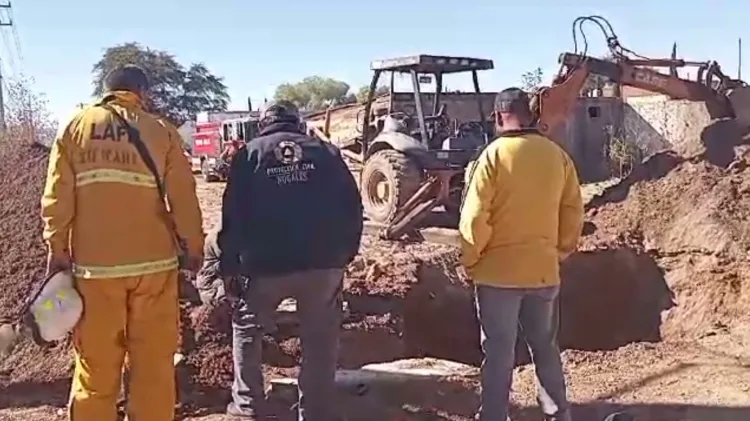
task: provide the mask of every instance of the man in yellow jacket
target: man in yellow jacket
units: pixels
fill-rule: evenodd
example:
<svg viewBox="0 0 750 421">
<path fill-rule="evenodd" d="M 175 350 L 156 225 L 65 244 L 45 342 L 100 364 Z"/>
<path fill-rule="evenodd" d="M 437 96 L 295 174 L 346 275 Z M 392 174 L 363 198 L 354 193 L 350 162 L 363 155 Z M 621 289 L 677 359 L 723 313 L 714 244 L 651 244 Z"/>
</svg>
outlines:
<svg viewBox="0 0 750 421">
<path fill-rule="evenodd" d="M 71 268 L 84 303 L 84 313 L 73 334 L 75 365 L 68 416 L 74 421 L 114 421 L 124 359 L 127 353 L 130 369 L 128 418 L 141 421 L 172 421 L 174 416 L 175 392 L 173 358 L 178 338 L 178 242 L 185 244 L 188 269 L 198 270 L 202 253 L 202 219 L 195 189 L 195 182 L 182 151 L 182 141 L 155 117 L 145 111 L 142 104 L 149 85 L 144 72 L 134 65 L 113 70 L 106 76 L 104 84 L 107 92 L 101 101 L 83 109 L 66 125 L 61 128 L 51 150 L 47 178 L 42 200 L 43 236 L 49 247 L 48 271 Z M 157 181 L 134 146 L 125 126 L 113 113 L 120 114 L 139 134 L 155 164 L 166 198 L 160 196 Z M 169 214 L 163 200 L 169 204 Z"/>
<path fill-rule="evenodd" d="M 475 285 L 476 303 L 481 329 L 481 343 L 484 355 L 481 371 L 482 395 L 479 421 L 506 421 L 508 414 L 508 406 L 514 360 L 514 348 L 520 324 L 533 357 L 539 386 L 539 401 L 548 420 L 571 421 L 559 350 L 557 345 L 559 276 L 559 262 L 576 250 L 583 223 L 583 206 L 576 170 L 570 158 L 562 148 L 533 129 L 528 97 L 521 89 L 511 88 L 498 94 L 495 103 L 495 114 L 501 135 L 483 150 L 468 173 L 469 179 L 460 218 L 460 232 L 462 240 L 462 262 Z"/>
</svg>

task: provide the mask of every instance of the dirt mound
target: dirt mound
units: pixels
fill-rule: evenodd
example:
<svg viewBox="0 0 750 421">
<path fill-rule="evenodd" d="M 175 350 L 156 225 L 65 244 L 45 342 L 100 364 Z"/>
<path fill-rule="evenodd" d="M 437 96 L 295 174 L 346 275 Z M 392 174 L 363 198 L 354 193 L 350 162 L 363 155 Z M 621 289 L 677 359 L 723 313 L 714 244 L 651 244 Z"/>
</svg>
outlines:
<svg viewBox="0 0 750 421">
<path fill-rule="evenodd" d="M 345 295 L 352 317 L 344 323 L 340 351 L 340 366 L 354 368 L 369 363 L 416 357 L 435 357 L 476 365 L 481 362 L 478 325 L 474 309 L 472 287 L 460 278 L 458 271 L 458 251 L 454 248 L 423 244 L 392 244 L 367 238 L 359 255 L 348 269 L 345 284 Z M 566 348 L 593 350 L 615 349 L 632 342 L 660 341 L 660 313 L 672 305 L 672 297 L 660 269 L 654 260 L 643 248 L 621 241 L 620 248 L 584 250 L 573 255 L 563 268 L 561 344 Z M 184 349 L 188 356 L 188 368 L 183 383 L 184 388 L 205 393 L 205 388 L 228 387 L 231 381 L 231 323 L 228 308 L 208 309 L 199 306 L 189 313 L 190 325 L 185 334 Z M 301 355 L 297 328 L 281 327 L 264 340 L 264 360 L 270 375 L 295 373 Z M 517 363 L 529 361 L 521 338 L 519 338 Z"/>
<path fill-rule="evenodd" d="M 678 253 L 689 251 L 711 254 L 724 255 L 733 259 L 745 257 L 750 247 L 750 228 L 747 224 L 750 219 L 750 205 L 746 202 L 750 194 L 750 171 L 746 171 L 738 166 L 728 170 L 702 161 L 694 162 L 681 160 L 673 154 L 656 155 L 622 183 L 605 190 L 603 194 L 590 202 L 588 215 L 596 230 L 588 240 L 598 240 L 627 233 L 641 235 L 648 249 L 658 250 L 662 254 Z"/>
<path fill-rule="evenodd" d="M 608 189 L 589 203 L 588 218 L 590 234 L 584 238 L 583 248 L 595 249 L 599 248 L 620 249 L 624 242 L 643 250 L 663 271 L 663 278 L 674 296 L 676 304 L 666 313 L 661 331 L 664 337 L 673 339 L 694 338 L 750 321 L 750 270 L 746 269 L 750 247 L 750 171 L 746 160 L 738 159 L 726 168 L 701 160 L 685 160 L 672 153 L 664 153 L 653 157 L 638 168 L 623 182 Z M 632 282 L 642 282 L 648 275 L 641 273 L 630 278 Z M 610 271 L 608 277 L 613 279 L 619 276 Z"/>
<path fill-rule="evenodd" d="M 6 140 L 7 144 L 3 145 L 3 163 L 0 167 L 0 288 L 3 292 L 0 296 L 0 319 L 16 317 L 24 301 L 44 274 L 46 249 L 41 239 L 42 222 L 40 218 L 40 201 L 47 168 L 48 151 L 40 145 Z"/>
<path fill-rule="evenodd" d="M 369 363 L 389 361 L 436 351 L 460 357 L 463 348 L 449 337 L 441 337 L 436 345 L 424 350 L 420 337 L 410 332 L 415 329 L 439 332 L 442 321 L 451 322 L 452 316 L 444 312 L 441 316 L 428 308 L 415 313 L 415 309 L 425 303 L 413 293 L 425 278 L 445 279 L 444 271 L 454 270 L 457 263 L 457 251 L 448 247 L 437 247 L 424 244 L 405 245 L 382 242 L 365 237 L 361 253 L 346 271 L 344 298 L 348 305 L 350 315 L 342 326 L 339 365 L 343 368 L 357 368 Z M 186 362 L 180 377 L 180 388 L 183 392 L 183 401 L 195 400 L 195 396 L 221 392 L 230 386 L 232 369 L 231 358 L 231 312 L 228 306 L 213 308 L 185 305 L 183 309 L 182 349 L 186 356 Z M 279 323 L 263 340 L 263 355 L 267 376 L 296 375 L 301 355 L 298 326 Z M 413 322 L 411 318 L 416 313 L 426 313 L 439 318 L 429 320 L 427 324 Z M 432 275 L 424 275 L 424 270 L 433 271 Z M 474 320 L 468 319 L 469 326 L 475 325 Z M 465 322 L 456 328 L 465 330 Z M 473 317 L 470 307 L 468 317 Z"/>
<path fill-rule="evenodd" d="M 13 320 L 17 317 L 26 299 L 38 285 L 44 275 L 46 255 L 46 248 L 41 238 L 42 222 L 40 216 L 40 201 L 47 168 L 48 150 L 40 145 L 6 138 L 0 146 L 0 154 L 3 164 L 0 168 L 0 292 L 0 319 Z M 0 372 L 8 373 L 13 381 L 22 382 L 32 380 L 41 382 L 55 380 L 69 375 L 71 366 L 67 342 L 45 351 L 28 342 L 19 345 L 10 357 L 0 361 Z"/>
</svg>

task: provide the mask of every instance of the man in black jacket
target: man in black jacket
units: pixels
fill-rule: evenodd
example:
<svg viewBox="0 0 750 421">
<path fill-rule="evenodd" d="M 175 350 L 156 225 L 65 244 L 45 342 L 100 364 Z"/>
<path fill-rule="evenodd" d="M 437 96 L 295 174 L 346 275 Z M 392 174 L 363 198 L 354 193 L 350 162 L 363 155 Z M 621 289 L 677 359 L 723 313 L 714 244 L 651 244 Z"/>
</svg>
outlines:
<svg viewBox="0 0 750 421">
<path fill-rule="evenodd" d="M 341 298 L 344 269 L 358 252 L 363 226 L 362 207 L 356 183 L 336 147 L 300 133 L 300 116 L 296 107 L 287 101 L 266 104 L 261 112 L 259 124 L 260 134 L 236 155 L 231 164 L 222 206 L 222 228 L 218 240 L 221 257 L 221 271 L 224 276 L 242 275 L 245 280 L 233 316 L 234 384 L 228 414 L 263 418 L 264 395 L 261 368 L 261 339 L 279 303 L 287 297 L 295 297 L 300 321 L 303 359 L 299 377 L 300 421 L 329 421 L 335 419 L 334 381 L 341 316 Z"/>
</svg>

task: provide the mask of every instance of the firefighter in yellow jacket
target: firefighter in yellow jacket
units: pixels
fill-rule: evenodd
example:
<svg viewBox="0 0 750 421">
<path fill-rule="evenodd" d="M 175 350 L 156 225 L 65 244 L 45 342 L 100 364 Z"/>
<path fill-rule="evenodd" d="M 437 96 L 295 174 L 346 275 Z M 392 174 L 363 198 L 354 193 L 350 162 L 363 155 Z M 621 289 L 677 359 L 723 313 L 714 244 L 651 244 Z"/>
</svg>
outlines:
<svg viewBox="0 0 750 421">
<path fill-rule="evenodd" d="M 539 402 L 547 420 L 570 421 L 570 411 L 557 341 L 559 277 L 559 262 L 575 251 L 583 225 L 583 205 L 576 170 L 570 158 L 562 148 L 533 129 L 528 96 L 521 89 L 511 88 L 498 93 L 495 103 L 495 114 L 500 136 L 484 149 L 469 172 L 469 178 L 460 219 L 460 232 L 462 240 L 462 261 L 475 285 L 475 296 L 481 331 L 481 344 L 484 355 L 481 371 L 482 390 L 478 421 L 507 420 L 515 347 L 519 324 L 532 354 L 539 387 Z"/>
<path fill-rule="evenodd" d="M 72 421 L 115 421 L 123 362 L 127 353 L 130 367 L 128 418 L 141 421 L 172 421 L 174 415 L 175 393 L 173 358 L 178 338 L 178 247 L 174 237 L 180 238 L 186 249 L 188 269 L 196 270 L 200 267 L 203 241 L 201 215 L 195 189 L 195 182 L 182 150 L 182 141 L 155 117 L 145 111 L 142 103 L 149 84 L 144 72 L 134 65 L 112 70 L 105 78 L 104 86 L 107 93 L 101 101 L 82 110 L 59 132 L 51 151 L 47 178 L 42 200 L 43 236 L 49 247 L 48 271 L 71 268 L 84 303 L 84 313 L 73 334 L 75 353 L 75 370 L 72 383 L 69 416 Z M 111 112 L 118 112 L 139 134 L 157 167 L 171 211 L 168 215 L 154 177 L 129 139 L 127 128 Z"/>
</svg>

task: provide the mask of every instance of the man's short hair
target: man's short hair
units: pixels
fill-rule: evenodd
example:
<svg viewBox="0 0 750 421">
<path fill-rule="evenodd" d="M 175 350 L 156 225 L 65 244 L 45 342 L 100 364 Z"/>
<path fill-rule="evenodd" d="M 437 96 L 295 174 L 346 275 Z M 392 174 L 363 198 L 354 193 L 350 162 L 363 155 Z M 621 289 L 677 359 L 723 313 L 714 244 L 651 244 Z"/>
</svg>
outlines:
<svg viewBox="0 0 750 421">
<path fill-rule="evenodd" d="M 103 86 L 106 91 L 113 91 L 120 90 L 134 92 L 143 92 L 149 90 L 149 83 L 147 75 L 143 69 L 135 65 L 126 65 L 112 70 L 104 77 Z"/>
<path fill-rule="evenodd" d="M 494 105 L 495 112 L 522 115 L 530 113 L 530 99 L 527 93 L 519 88 L 512 87 L 502 91 L 496 95 Z"/>
</svg>

